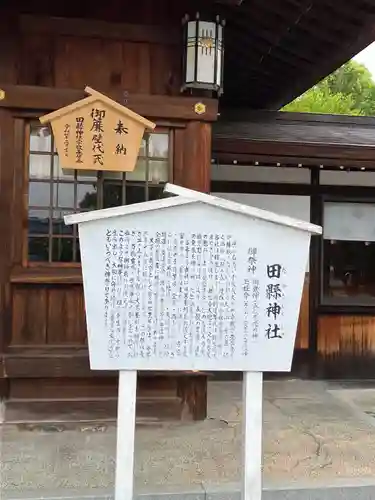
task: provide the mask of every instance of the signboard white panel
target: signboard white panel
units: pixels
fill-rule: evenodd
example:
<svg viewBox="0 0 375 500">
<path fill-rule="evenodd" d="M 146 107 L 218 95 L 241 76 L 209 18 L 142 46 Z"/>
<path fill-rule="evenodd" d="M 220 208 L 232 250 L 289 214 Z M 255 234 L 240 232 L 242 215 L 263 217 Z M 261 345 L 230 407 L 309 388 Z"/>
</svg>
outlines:
<svg viewBox="0 0 375 500">
<path fill-rule="evenodd" d="M 134 429 L 137 370 L 181 370 L 244 371 L 244 454 L 243 497 L 247 500 L 261 500 L 262 371 L 290 371 L 311 232 L 321 234 L 321 228 L 305 222 L 170 185 L 167 190 L 179 196 L 173 198 L 64 217 L 67 223 L 79 223 L 79 229 L 91 368 L 99 370 L 120 370 L 115 500 L 132 500 L 133 494 Z"/>
<path fill-rule="evenodd" d="M 196 370 L 285 371 L 290 369 L 310 238 L 310 233 L 257 219 L 198 202 L 164 209 L 96 220 L 81 224 L 79 229 L 83 270 L 91 368 L 101 370 Z"/>
</svg>

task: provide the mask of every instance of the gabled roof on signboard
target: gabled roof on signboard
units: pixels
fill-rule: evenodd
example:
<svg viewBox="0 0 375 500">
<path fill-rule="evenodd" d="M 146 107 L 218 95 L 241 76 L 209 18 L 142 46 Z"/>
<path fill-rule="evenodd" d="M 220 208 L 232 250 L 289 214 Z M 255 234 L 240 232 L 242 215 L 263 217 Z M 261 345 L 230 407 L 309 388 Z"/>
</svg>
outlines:
<svg viewBox="0 0 375 500">
<path fill-rule="evenodd" d="M 67 114 L 68 114 L 98 100 L 110 107 L 116 110 L 116 111 L 141 124 L 147 129 L 152 130 L 155 128 L 156 124 L 150 121 L 145 118 L 113 100 L 101 93 L 89 87 L 85 87 L 85 91 L 89 96 L 46 115 L 40 117 L 40 122 L 43 124 L 48 123 Z"/>
<path fill-rule="evenodd" d="M 129 215 L 178 206 L 196 203 L 204 203 L 222 209 L 231 211 L 243 215 L 290 227 L 315 234 L 322 234 L 322 227 L 296 219 L 235 202 L 214 196 L 195 191 L 171 184 L 165 185 L 165 192 L 176 195 L 175 197 L 170 197 L 146 202 L 77 214 L 65 215 L 64 220 L 67 225 L 117 217 Z"/>
</svg>

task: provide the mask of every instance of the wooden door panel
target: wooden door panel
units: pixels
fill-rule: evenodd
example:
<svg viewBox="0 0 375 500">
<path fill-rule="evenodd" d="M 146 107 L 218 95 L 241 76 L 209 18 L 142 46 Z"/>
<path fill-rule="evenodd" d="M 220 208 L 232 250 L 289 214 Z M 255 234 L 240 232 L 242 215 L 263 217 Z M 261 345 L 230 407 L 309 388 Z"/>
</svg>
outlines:
<svg viewBox="0 0 375 500">
<path fill-rule="evenodd" d="M 72 285 L 55 287 L 30 285 L 27 286 L 14 286 L 12 301 L 12 321 L 11 346 L 20 346 L 24 345 L 37 346 L 41 345 L 62 346 L 67 345 L 86 346 L 87 338 L 83 292 L 82 285 Z"/>
<path fill-rule="evenodd" d="M 12 305 L 12 322 L 11 345 L 42 345 L 46 343 L 47 339 L 47 289 L 43 287 L 24 286 L 13 288 Z"/>
<path fill-rule="evenodd" d="M 82 286 L 68 286 L 54 289 L 49 289 L 48 294 L 47 331 L 47 345 L 85 345 L 87 337 L 86 328 L 83 292 Z"/>
<path fill-rule="evenodd" d="M 318 333 L 319 375 L 323 377 L 332 378 L 356 378 L 375 379 L 375 316 L 345 315 L 320 315 L 318 321 Z"/>
</svg>

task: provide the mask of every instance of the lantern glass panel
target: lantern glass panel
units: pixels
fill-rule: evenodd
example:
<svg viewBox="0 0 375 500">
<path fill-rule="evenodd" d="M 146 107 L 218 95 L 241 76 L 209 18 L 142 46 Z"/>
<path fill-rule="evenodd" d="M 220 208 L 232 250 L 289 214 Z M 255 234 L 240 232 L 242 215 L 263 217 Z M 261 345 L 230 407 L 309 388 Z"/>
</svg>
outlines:
<svg viewBox="0 0 375 500">
<path fill-rule="evenodd" d="M 215 22 L 204 21 L 197 19 L 189 22 L 185 25 L 186 41 L 186 51 L 184 75 L 185 79 L 184 88 L 196 88 L 214 90 L 222 92 L 223 50 L 223 26 L 219 21 Z"/>
</svg>

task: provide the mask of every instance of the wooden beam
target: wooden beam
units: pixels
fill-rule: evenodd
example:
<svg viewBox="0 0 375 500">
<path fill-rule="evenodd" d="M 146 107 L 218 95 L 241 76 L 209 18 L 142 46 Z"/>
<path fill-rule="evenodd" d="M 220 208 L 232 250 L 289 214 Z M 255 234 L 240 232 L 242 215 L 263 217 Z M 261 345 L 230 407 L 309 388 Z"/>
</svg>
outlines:
<svg viewBox="0 0 375 500">
<path fill-rule="evenodd" d="M 47 348 L 39 352 L 31 349 L 29 352 L 19 353 L 8 353 L 3 355 L 3 362 L 5 377 L 10 378 L 31 378 L 58 377 L 77 378 L 114 376 L 115 372 L 94 371 L 90 370 L 88 353 L 86 349 L 72 349 L 58 352 L 52 349 L 48 352 Z"/>
<path fill-rule="evenodd" d="M 217 121 L 218 105 L 217 99 L 186 97 L 177 97 L 157 95 L 135 94 L 130 94 L 127 98 L 127 107 L 144 117 L 151 118 L 183 120 L 197 120 L 211 122 L 209 121 Z M 52 111 L 61 108 L 85 97 L 87 97 L 83 91 L 74 89 L 62 89 L 49 87 L 4 85 L 0 84 L 0 89 L 5 92 L 5 98 L 0 101 L 0 108 L 25 109 L 32 109 L 38 112 Z M 106 94 L 121 104 L 124 104 L 124 92 L 117 90 Z M 195 112 L 194 105 L 199 102 L 204 104 L 206 108 L 205 112 L 199 115 Z"/>
<path fill-rule="evenodd" d="M 302 122 L 305 124 L 309 122 L 324 124 L 341 124 L 345 125 L 352 124 L 362 127 L 366 126 L 375 127 L 375 116 L 369 116 L 344 115 L 328 114 L 276 111 L 260 110 L 255 110 L 251 108 L 241 107 L 243 108 L 222 108 L 220 114 L 220 121 L 214 125 L 214 136 L 216 135 L 216 131 L 221 129 L 221 126 L 229 122 L 248 122 L 249 125 L 257 125 L 260 123 L 266 123 L 270 126 L 275 125 L 281 122 Z"/>
<path fill-rule="evenodd" d="M 315 161 L 321 163 L 323 158 L 331 161 L 336 160 L 339 165 L 344 165 L 344 162 L 349 160 L 352 167 L 356 166 L 356 163 L 362 161 L 369 162 L 369 165 L 375 161 L 375 147 L 369 146 L 356 146 L 333 144 L 311 143 L 305 143 L 301 144 L 278 141 L 258 141 L 231 139 L 225 139 L 222 137 L 214 137 L 213 144 L 213 157 L 215 158 L 221 154 L 226 153 L 232 154 L 234 160 L 236 154 L 274 156 L 282 158 L 288 157 L 290 158 L 303 156 Z"/>
<path fill-rule="evenodd" d="M 320 0 L 320 5 L 321 9 L 326 11 L 327 16 L 326 17 L 327 21 L 333 18 L 330 16 L 334 16 L 335 22 L 339 24 L 341 20 L 343 23 L 353 25 L 357 21 L 363 22 L 368 15 L 374 14 L 374 5 L 372 0 L 367 3 L 367 7 L 358 5 L 357 4 L 355 9 L 352 8 L 352 2 L 337 2 L 337 0 Z"/>
<path fill-rule="evenodd" d="M 311 184 L 292 183 L 294 184 L 266 182 L 242 181 L 216 180 L 211 181 L 211 193 L 225 193 L 248 194 L 265 194 L 276 195 L 280 194 L 290 196 L 310 196 L 312 191 Z M 241 168 L 251 168 L 251 166 L 247 167 L 245 166 Z M 265 168 L 270 168 L 266 166 Z"/>
<path fill-rule="evenodd" d="M 82 284 L 82 273 L 81 266 L 73 267 L 51 267 L 47 266 L 27 267 L 17 266 L 12 268 L 10 279 L 11 284 L 78 284 Z"/>
<path fill-rule="evenodd" d="M 244 153 L 230 153 L 213 151 L 212 156 L 216 163 L 224 165 L 231 165 L 235 160 L 237 165 L 250 168 L 257 162 L 261 166 L 277 166 L 278 163 L 281 166 L 296 167 L 300 164 L 306 166 L 319 168 L 320 164 L 325 167 L 339 170 L 340 166 L 346 169 L 358 170 L 363 168 L 367 171 L 375 170 L 374 161 L 368 160 L 339 159 L 326 157 L 322 155 L 318 157 L 304 156 L 302 150 L 300 155 L 287 155 Z M 211 181 L 216 183 L 217 181 Z"/>
<path fill-rule="evenodd" d="M 321 0 L 312 4 L 311 0 L 307 0 L 294 2 L 290 2 L 285 0 L 274 0 L 267 2 L 260 1 L 257 5 L 257 9 L 261 12 L 267 13 L 267 17 L 275 15 L 285 20 L 289 26 L 297 25 L 303 20 L 309 18 L 316 24 L 322 23 L 333 31 L 347 30 L 347 28 L 351 26 L 355 27 L 356 22 L 359 20 L 363 21 L 366 14 L 359 9 L 353 9 L 352 5 L 336 2 L 336 0 Z M 335 16 L 335 21 L 334 26 L 331 21 L 332 17 L 330 16 Z"/>
<path fill-rule="evenodd" d="M 176 45 L 180 43 L 181 35 L 180 26 L 174 27 L 168 25 L 168 29 L 162 26 L 150 25 L 143 25 L 116 23 L 94 20 L 26 15 L 22 15 L 19 19 L 20 32 L 57 36 L 92 37 L 110 39 L 117 39 L 132 42 L 142 42 L 155 44 L 172 45 Z"/>
<path fill-rule="evenodd" d="M 228 14 L 228 24 L 230 21 L 230 26 L 244 33 L 247 32 L 253 32 L 262 36 L 267 41 L 273 45 L 279 42 L 283 32 L 285 32 L 290 23 L 276 14 L 275 12 L 265 12 L 259 8 L 255 9 L 245 9 L 243 11 L 244 16 L 239 16 L 237 11 L 233 10 Z M 249 25 L 249 19 L 251 19 L 251 25 Z"/>
<path fill-rule="evenodd" d="M 324 33 L 320 37 L 321 33 L 316 28 L 307 26 L 304 17 L 299 24 L 295 25 L 290 29 L 284 29 L 284 33 L 279 33 L 281 27 L 280 23 L 271 22 L 265 15 L 261 15 L 260 11 L 252 15 L 257 21 L 248 36 L 251 41 L 251 46 L 257 46 L 261 49 L 263 41 L 263 53 L 266 54 L 272 50 L 269 57 L 279 57 L 283 60 L 283 54 L 295 56 L 300 59 L 309 62 L 310 68 L 312 59 L 320 57 L 325 54 L 327 48 L 327 44 L 336 46 L 339 44 L 338 39 Z M 236 33 L 245 32 L 247 25 L 246 18 L 233 17 L 231 20 L 231 27 L 236 28 Z M 305 37 L 302 44 L 300 42 L 302 34 L 301 30 L 305 32 Z M 236 45 L 243 46 L 242 42 Z"/>
<path fill-rule="evenodd" d="M 313 41 L 320 41 L 324 42 L 325 46 L 329 46 L 335 48 L 335 49 L 340 46 L 340 39 L 331 32 L 327 30 L 317 29 L 317 24 L 315 20 L 312 21 L 304 18 L 300 22 L 298 26 L 299 36 L 303 35 Z"/>
<path fill-rule="evenodd" d="M 0 380 L 2 377 L 9 378 L 74 378 L 112 377 L 118 375 L 118 372 L 112 371 L 96 371 L 90 369 L 89 360 L 89 356 L 87 348 L 50 348 L 46 347 L 42 348 L 20 348 L 14 347 L 0 357 Z M 198 378 L 208 376 L 207 372 L 190 372 L 182 371 L 180 372 L 173 372 L 173 377 L 177 378 L 192 377 Z M 171 371 L 148 371 L 140 373 L 142 377 L 171 376 Z"/>
</svg>

